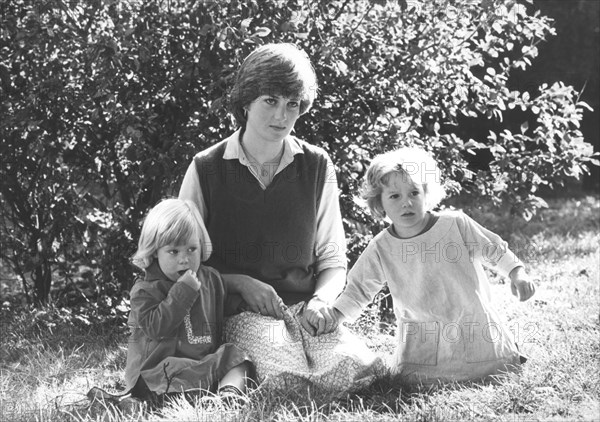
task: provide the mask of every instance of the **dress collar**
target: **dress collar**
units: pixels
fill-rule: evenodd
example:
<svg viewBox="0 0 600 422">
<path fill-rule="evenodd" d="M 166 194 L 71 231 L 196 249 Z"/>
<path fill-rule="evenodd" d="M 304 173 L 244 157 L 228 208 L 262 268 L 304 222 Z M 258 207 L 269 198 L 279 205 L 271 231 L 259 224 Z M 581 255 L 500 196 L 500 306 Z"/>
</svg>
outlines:
<svg viewBox="0 0 600 422">
<path fill-rule="evenodd" d="M 144 281 L 150 282 L 160 280 L 164 280 L 172 282 L 160 268 L 159 264 L 157 259 L 154 259 L 152 263 L 145 269 L 145 274 Z"/>
</svg>

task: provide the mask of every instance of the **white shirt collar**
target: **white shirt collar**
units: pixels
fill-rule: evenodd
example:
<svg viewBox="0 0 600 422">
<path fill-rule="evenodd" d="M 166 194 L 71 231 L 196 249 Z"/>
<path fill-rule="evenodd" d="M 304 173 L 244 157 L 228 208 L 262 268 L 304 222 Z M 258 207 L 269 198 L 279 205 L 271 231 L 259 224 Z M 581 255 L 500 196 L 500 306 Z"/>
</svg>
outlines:
<svg viewBox="0 0 600 422">
<path fill-rule="evenodd" d="M 239 129 L 225 140 L 228 142 L 222 159 L 235 159 L 239 160 L 241 164 L 248 166 L 249 162 L 241 146 L 239 138 L 241 130 Z M 303 154 L 303 150 L 296 138 L 292 136 L 287 136 L 284 140 L 284 152 L 282 156 L 280 164 L 276 173 L 278 173 L 293 161 L 296 154 Z"/>
</svg>

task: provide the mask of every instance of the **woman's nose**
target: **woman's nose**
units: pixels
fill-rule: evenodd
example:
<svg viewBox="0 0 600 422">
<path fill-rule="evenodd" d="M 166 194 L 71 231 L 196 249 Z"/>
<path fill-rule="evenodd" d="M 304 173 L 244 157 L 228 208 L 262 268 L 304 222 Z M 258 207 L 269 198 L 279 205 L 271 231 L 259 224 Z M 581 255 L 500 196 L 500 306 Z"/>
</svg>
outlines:
<svg viewBox="0 0 600 422">
<path fill-rule="evenodd" d="M 276 119 L 280 121 L 285 121 L 287 118 L 287 114 L 286 105 L 284 104 L 278 107 L 276 111 Z"/>
</svg>

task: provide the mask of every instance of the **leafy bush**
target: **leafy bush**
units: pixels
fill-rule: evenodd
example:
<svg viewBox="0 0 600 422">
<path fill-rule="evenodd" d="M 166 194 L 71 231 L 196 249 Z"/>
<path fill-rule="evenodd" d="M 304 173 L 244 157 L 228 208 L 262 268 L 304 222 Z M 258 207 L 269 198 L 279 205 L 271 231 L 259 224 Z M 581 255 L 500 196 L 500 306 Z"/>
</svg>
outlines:
<svg viewBox="0 0 600 422">
<path fill-rule="evenodd" d="M 127 260 L 134 250 L 142 215 L 163 196 L 175 194 L 192 154 L 220 140 L 235 128 L 223 107 L 234 73 L 244 57 L 260 43 L 285 41 L 296 43 L 309 52 L 319 76 L 320 94 L 314 108 L 297 123 L 296 135 L 328 149 L 337 167 L 345 226 L 349 237 L 351 263 L 362 250 L 371 233 L 381 229 L 354 200 L 358 182 L 373 155 L 406 144 L 422 145 L 434 153 L 442 166 L 450 193 L 470 192 L 498 203 L 510 202 L 515 213 L 529 217 L 544 203 L 536 194 L 539 186 L 554 186 L 583 173 L 592 159 L 591 146 L 584 142 L 578 127 L 585 107 L 573 89 L 562 84 L 544 85 L 534 94 L 508 89 L 507 80 L 513 69 L 526 69 L 537 54 L 537 45 L 553 33 L 550 20 L 529 11 L 530 5 L 512 0 L 397 2 L 381 0 L 308 2 L 293 0 L 214 2 L 140 2 L 42 0 L 3 3 L 1 16 L 0 75 L 2 86 L 2 202 L 2 260 L 16 273 L 27 290 L 33 282 L 36 301 L 46 300 L 53 278 L 75 283 L 84 279 L 77 268 L 86 265 L 97 295 L 119 296 L 133 282 L 133 271 Z M 486 139 L 470 139 L 469 121 L 489 121 L 492 129 Z M 485 150 L 489 161 L 478 167 L 475 159 Z"/>
</svg>

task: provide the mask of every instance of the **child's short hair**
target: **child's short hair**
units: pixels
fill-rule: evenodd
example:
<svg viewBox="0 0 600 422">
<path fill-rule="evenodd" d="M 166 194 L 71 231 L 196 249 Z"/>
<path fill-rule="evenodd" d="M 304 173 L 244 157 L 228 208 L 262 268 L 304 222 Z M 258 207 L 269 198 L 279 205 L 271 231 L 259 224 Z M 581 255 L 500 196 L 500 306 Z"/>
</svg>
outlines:
<svg viewBox="0 0 600 422">
<path fill-rule="evenodd" d="M 192 201 L 176 199 L 164 199 L 149 211 L 144 220 L 138 244 L 138 248 L 131 261 L 140 268 L 145 269 L 153 262 L 154 256 L 158 249 L 166 245 L 173 244 L 178 245 L 186 243 L 193 235 L 197 234 L 200 242 L 201 254 L 201 261 L 206 261 L 212 252 L 212 248 L 209 236 L 201 216 L 196 206 Z"/>
<path fill-rule="evenodd" d="M 300 102 L 299 111 L 301 115 L 309 110 L 316 96 L 318 88 L 316 74 L 308 56 L 305 52 L 293 44 L 287 43 L 272 43 L 259 47 L 246 57 L 239 69 L 235 83 L 231 90 L 229 100 L 229 108 L 236 120 L 241 126 L 245 126 L 247 120 L 243 109 L 262 95 L 278 95 L 288 98 L 298 98 Z"/>
<path fill-rule="evenodd" d="M 367 171 L 361 191 L 361 197 L 367 201 L 367 205 L 375 217 L 384 218 L 385 212 L 382 205 L 381 194 L 384 186 L 388 184 L 392 173 L 399 173 L 408 177 L 416 184 L 422 186 L 425 193 L 425 205 L 428 211 L 437 206 L 445 196 L 445 192 L 441 182 L 441 173 L 437 164 L 431 155 L 421 148 L 406 147 L 376 156 L 372 161 Z"/>
</svg>

